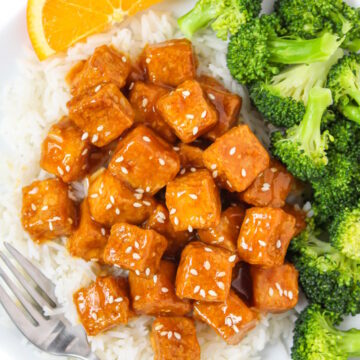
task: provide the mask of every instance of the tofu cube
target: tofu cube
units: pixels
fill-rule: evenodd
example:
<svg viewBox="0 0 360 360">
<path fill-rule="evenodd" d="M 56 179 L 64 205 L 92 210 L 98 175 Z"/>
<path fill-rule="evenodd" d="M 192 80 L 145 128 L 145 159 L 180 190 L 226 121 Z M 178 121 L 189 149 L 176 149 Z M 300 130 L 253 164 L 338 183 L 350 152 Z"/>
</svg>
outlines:
<svg viewBox="0 0 360 360">
<path fill-rule="evenodd" d="M 233 125 L 235 125 L 239 118 L 240 111 L 242 106 L 242 98 L 239 96 L 228 91 L 220 84 L 214 79 L 206 76 L 202 76 L 199 80 L 203 90 L 217 110 L 219 117 L 217 125 L 214 128 L 204 135 L 204 137 L 212 141 L 214 141 L 219 137 L 226 133 Z"/>
<path fill-rule="evenodd" d="M 67 104 L 69 111 L 69 116 L 74 123 L 85 132 L 83 139 L 88 136 L 90 140 L 95 146 L 100 147 L 106 146 L 111 142 L 119 137 L 122 133 L 133 125 L 134 121 L 134 113 L 131 106 L 126 98 L 121 92 L 116 85 L 110 83 L 103 85 L 98 85 L 84 93 L 73 98 Z"/>
<path fill-rule="evenodd" d="M 232 270 L 235 265 L 236 259 L 236 255 L 227 250 L 220 248 L 206 245 L 200 242 L 191 242 L 182 252 L 179 266 L 177 271 L 176 282 L 176 295 L 182 299 L 187 298 L 197 300 L 220 302 L 225 301 L 229 293 L 231 282 Z"/>
<path fill-rule="evenodd" d="M 207 170 L 200 170 L 177 178 L 168 184 L 166 191 L 166 204 L 170 215 L 170 219 L 175 231 L 179 231 L 197 229 L 207 228 L 217 226 L 220 221 L 221 205 L 219 192 L 210 174 Z"/>
<path fill-rule="evenodd" d="M 266 207 L 264 206 L 279 208 L 285 206 L 285 201 L 292 187 L 294 180 L 293 176 L 287 171 L 285 167 L 275 160 L 270 160 L 270 166 L 261 173 L 258 176 L 252 184 L 243 192 L 239 194 L 240 199 L 245 202 L 254 206 L 261 207 Z"/>
<path fill-rule="evenodd" d="M 175 178 L 180 169 L 180 162 L 178 154 L 173 150 L 171 146 L 158 136 L 150 129 L 143 125 L 139 125 L 120 141 L 109 164 L 109 171 L 120 180 L 126 183 L 131 187 L 140 191 L 155 194 L 169 182 Z"/>
<path fill-rule="evenodd" d="M 99 277 L 87 287 L 79 289 L 73 296 L 73 300 L 76 307 L 79 318 L 86 331 L 89 336 L 94 336 L 119 324 L 127 324 L 130 310 L 128 295 L 128 285 L 126 279 L 119 277 L 107 276 L 105 277 Z"/>
<path fill-rule="evenodd" d="M 95 221 L 108 227 L 110 227 L 116 223 L 121 222 L 126 222 L 137 225 L 143 223 L 152 213 L 156 205 L 155 199 L 145 194 L 140 194 L 136 193 L 129 188 L 122 182 L 110 174 L 109 170 L 105 170 L 95 177 L 90 183 L 88 194 L 89 209 Z"/>
<path fill-rule="evenodd" d="M 125 86 L 128 77 L 131 70 L 131 63 L 128 57 L 124 54 L 115 50 L 115 48 L 104 45 L 95 49 L 94 53 L 87 61 L 80 63 L 83 66 L 76 65 L 76 68 L 71 70 L 72 75 L 68 75 L 68 79 L 70 80 L 71 91 L 72 95 L 77 95 L 91 88 L 104 83 L 112 83 L 121 88 Z"/>
<path fill-rule="evenodd" d="M 218 115 L 214 107 L 207 98 L 198 82 L 194 80 L 188 80 L 177 87 L 176 90 L 160 98 L 157 102 L 157 108 L 163 118 L 174 131 L 183 143 L 191 143 L 199 137 L 213 128 L 218 121 Z"/>
<path fill-rule="evenodd" d="M 44 170 L 59 177 L 66 183 L 82 179 L 86 174 L 89 168 L 89 158 L 91 146 L 88 140 L 83 138 L 83 133 L 75 124 L 65 117 L 51 127 L 42 145 L 40 165 Z"/>
<path fill-rule="evenodd" d="M 104 251 L 104 259 L 105 263 L 134 271 L 139 275 L 149 277 L 154 275 L 159 269 L 161 258 L 167 246 L 167 239 L 153 230 L 145 230 L 133 225 L 123 223 L 119 223 L 112 226 L 109 239 Z"/>
<path fill-rule="evenodd" d="M 182 143 L 180 143 L 178 147 L 179 148 L 178 153 L 180 158 L 181 168 L 184 169 L 189 169 L 193 168 L 197 169 L 204 168 L 203 157 L 203 151 L 201 148 L 194 146 L 189 145 Z"/>
<path fill-rule="evenodd" d="M 159 204 L 153 213 L 145 223 L 143 228 L 154 230 L 165 237 L 168 241 L 168 245 L 165 251 L 165 255 L 169 257 L 176 258 L 187 244 L 191 240 L 193 236 L 191 232 L 185 231 L 175 231 L 173 226 L 170 221 L 169 213 L 165 206 Z"/>
<path fill-rule="evenodd" d="M 24 229 L 34 241 L 39 243 L 57 238 L 63 236 L 69 236 L 74 230 L 74 226 L 76 222 L 76 209 L 75 205 L 68 195 L 68 186 L 59 179 L 46 179 L 48 180 L 36 181 L 22 189 L 22 200 L 21 221 Z"/>
<path fill-rule="evenodd" d="M 249 308 L 235 293 L 232 289 L 229 294 L 229 295 L 225 301 L 220 303 L 212 303 L 201 301 L 194 302 L 194 318 L 206 323 L 214 329 L 217 333 L 220 336 L 230 345 L 237 345 L 247 333 L 256 326 L 259 317 L 257 313 Z"/>
<path fill-rule="evenodd" d="M 187 80 L 195 78 L 196 74 L 197 62 L 191 42 L 186 39 L 178 39 L 176 40 L 172 40 L 161 43 L 149 45 L 145 47 L 143 56 L 145 69 L 149 80 L 154 84 L 166 86 L 175 87 Z"/>
<path fill-rule="evenodd" d="M 297 205 L 293 206 L 286 203 L 283 209 L 286 213 L 292 215 L 295 219 L 296 220 L 294 237 L 298 235 L 304 230 L 305 230 L 307 226 L 307 221 L 306 223 L 307 217 L 307 213 L 298 206 Z"/>
<path fill-rule="evenodd" d="M 284 260 L 290 241 L 294 235 L 295 231 L 295 218 L 285 212 L 281 209 L 273 208 L 259 208 L 255 207 L 247 210 L 244 221 L 241 228 L 238 240 L 238 252 L 241 259 L 250 264 L 261 265 L 264 267 L 271 267 L 284 264 Z"/>
<path fill-rule="evenodd" d="M 136 275 L 136 273 L 131 271 L 129 274 L 129 280 L 132 303 L 132 307 L 138 314 L 142 314 L 158 316 L 182 316 L 187 314 L 192 310 L 192 306 L 189 300 L 182 300 L 177 297 L 175 293 L 175 287 L 176 265 L 169 261 L 161 260 L 158 272 L 152 277 L 146 278 Z"/>
<path fill-rule="evenodd" d="M 78 227 L 67 240 L 67 249 L 72 256 L 82 258 L 87 261 L 102 261 L 104 248 L 107 242 L 109 235 L 109 230 L 93 220 L 89 210 L 88 200 L 84 199 L 81 205 L 80 212 L 80 221 Z"/>
<path fill-rule="evenodd" d="M 169 93 L 168 89 L 152 84 L 138 81 L 132 84 L 129 99 L 135 113 L 135 121 L 138 123 L 143 123 L 154 130 L 159 135 L 168 142 L 172 143 L 176 142 L 177 138 L 170 126 L 165 122 L 155 106 L 158 99 L 163 96 Z"/>
<path fill-rule="evenodd" d="M 200 360 L 200 347 L 197 338 L 195 325 L 193 320 L 185 317 L 158 317 L 153 323 L 150 338 L 154 354 L 154 360 Z"/>
<path fill-rule="evenodd" d="M 219 138 L 209 147 L 204 152 L 204 163 L 207 168 L 212 171 L 213 177 L 216 178 L 221 186 L 232 192 L 239 192 L 243 191 L 250 186 L 257 176 L 269 166 L 270 157 L 265 149 L 247 125 L 240 125 L 233 128 Z"/>
<path fill-rule="evenodd" d="M 281 312 L 289 310 L 295 307 L 298 301 L 298 272 L 292 264 L 285 264 L 267 269 L 255 266 L 251 266 L 251 275 L 253 283 L 253 296 L 254 306 L 261 311 L 277 312 Z"/>
<path fill-rule="evenodd" d="M 237 241 L 241 226 L 242 223 L 245 216 L 245 210 L 243 206 L 232 206 L 222 212 L 220 222 L 217 226 L 213 228 L 205 229 L 198 230 L 198 235 L 201 241 L 208 244 L 222 247 L 230 251 L 235 252 L 237 248 Z"/>
</svg>

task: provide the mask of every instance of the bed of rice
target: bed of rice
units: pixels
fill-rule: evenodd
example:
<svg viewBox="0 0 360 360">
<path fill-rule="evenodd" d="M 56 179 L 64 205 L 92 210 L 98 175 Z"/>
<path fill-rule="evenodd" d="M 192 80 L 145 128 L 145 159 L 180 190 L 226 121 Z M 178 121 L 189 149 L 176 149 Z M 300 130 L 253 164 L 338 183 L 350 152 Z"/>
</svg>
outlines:
<svg viewBox="0 0 360 360">
<path fill-rule="evenodd" d="M 109 32 L 91 37 L 86 43 L 77 44 L 64 55 L 39 63 L 32 50 L 28 49 L 19 69 L 20 75 L 16 81 L 7 86 L 2 104 L 5 117 L 1 124 L 1 133 L 9 144 L 9 154 L 1 154 L 0 163 L 0 239 L 12 243 L 26 255 L 33 260 L 56 285 L 56 294 L 63 307 L 58 311 L 64 313 L 72 322 L 76 323 L 77 317 L 72 301 L 72 295 L 75 290 L 95 279 L 99 269 L 95 263 L 90 263 L 70 257 L 63 245 L 65 239 L 36 246 L 22 229 L 19 218 L 21 203 L 21 188 L 35 179 L 41 179 L 49 176 L 39 168 L 40 145 L 51 124 L 67 113 L 66 103 L 70 97 L 69 90 L 64 79 L 67 72 L 78 61 L 87 58 L 98 45 L 111 44 L 135 58 L 146 43 L 154 43 L 181 36 L 176 29 L 174 18 L 169 14 L 150 11 L 130 20 L 121 26 L 114 27 Z M 258 326 L 237 346 L 229 346 L 208 327 L 203 324 L 197 323 L 198 336 L 201 347 L 202 359 L 210 360 L 233 359 L 261 359 L 260 353 L 269 342 L 282 341 L 289 346 L 295 316 L 291 311 L 281 315 L 269 315 L 263 318 Z M 153 319 L 149 317 L 139 317 L 125 326 L 119 326 L 103 334 L 89 339 L 92 347 L 101 359 L 151 359 L 153 355 L 149 340 L 149 328 Z M 200 64 L 199 72 L 215 76 L 223 82 L 227 88 L 243 97 L 242 119 L 249 124 L 261 139 L 266 143 L 267 137 L 261 119 L 252 111 L 246 91 L 232 79 L 226 67 L 226 44 L 216 38 L 212 32 L 205 32 L 193 40 Z M 0 306 L 0 320 L 2 324 L 9 320 Z"/>
</svg>

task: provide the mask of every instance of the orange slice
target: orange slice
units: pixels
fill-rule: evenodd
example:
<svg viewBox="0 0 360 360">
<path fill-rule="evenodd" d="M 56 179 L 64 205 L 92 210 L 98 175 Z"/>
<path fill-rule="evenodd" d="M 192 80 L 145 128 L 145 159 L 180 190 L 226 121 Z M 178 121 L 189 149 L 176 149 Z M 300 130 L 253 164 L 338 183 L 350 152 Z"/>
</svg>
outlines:
<svg viewBox="0 0 360 360">
<path fill-rule="evenodd" d="M 35 51 L 39 59 L 43 60 L 56 53 L 65 50 L 77 42 L 84 39 L 90 35 L 100 32 L 115 23 L 122 22 L 125 18 L 145 9 L 162 0 L 28 0 L 27 13 L 27 23 L 29 36 Z"/>
</svg>

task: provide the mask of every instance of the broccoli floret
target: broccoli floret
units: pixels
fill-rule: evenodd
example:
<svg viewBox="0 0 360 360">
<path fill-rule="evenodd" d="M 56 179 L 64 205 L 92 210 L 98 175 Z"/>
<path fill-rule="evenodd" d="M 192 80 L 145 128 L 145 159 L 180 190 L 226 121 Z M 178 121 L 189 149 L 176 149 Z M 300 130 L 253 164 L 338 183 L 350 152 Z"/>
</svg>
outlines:
<svg viewBox="0 0 360 360">
<path fill-rule="evenodd" d="M 359 15 L 357 11 L 342 0 L 277 0 L 275 4 L 275 11 L 281 19 L 288 30 L 290 34 L 295 34 L 307 38 L 311 38 L 315 36 L 320 32 L 325 31 L 336 33 L 341 37 L 345 37 L 342 47 L 352 51 L 358 51 L 360 48 L 360 30 Z"/>
<path fill-rule="evenodd" d="M 331 244 L 343 254 L 343 255 L 360 263 L 360 202 L 353 208 L 347 208 L 341 212 L 335 215 L 334 221 L 332 223 L 329 231 Z"/>
<path fill-rule="evenodd" d="M 305 110 L 310 90 L 316 86 L 321 87 L 325 86 L 328 73 L 331 67 L 343 56 L 343 51 L 338 48 L 330 58 L 324 62 L 318 62 L 311 64 L 294 65 L 284 70 L 277 75 L 273 76 L 270 81 L 259 81 L 250 85 L 250 96 L 254 104 L 267 120 L 276 126 L 288 128 L 297 124 L 301 121 L 305 114 Z"/>
<path fill-rule="evenodd" d="M 328 243 L 319 239 L 319 234 L 315 231 L 312 222 L 305 231 L 301 233 L 298 237 L 294 238 L 290 244 L 290 252 L 291 258 L 299 273 L 299 281 L 307 297 L 311 302 L 315 302 L 332 311 L 342 314 L 356 314 L 360 312 L 360 264 L 346 257 Z"/>
<path fill-rule="evenodd" d="M 210 24 L 212 28 L 220 39 L 226 40 L 229 34 L 235 34 L 241 26 L 251 19 L 258 16 L 261 10 L 261 6 L 262 0 L 199 0 L 192 10 L 178 19 L 178 23 L 181 30 L 186 36 L 191 37 L 199 30 L 206 27 Z"/>
<path fill-rule="evenodd" d="M 321 132 L 321 120 L 326 110 L 332 103 L 331 93 L 329 89 L 319 88 L 315 87 L 310 90 L 305 114 L 300 124 L 291 128 L 286 131 L 285 136 L 279 131 L 272 134 L 272 148 L 273 154 L 281 160 L 292 174 L 304 181 L 319 177 L 323 173 L 328 162 L 326 152 L 328 140 L 332 138 L 328 131 Z"/>
<path fill-rule="evenodd" d="M 332 92 L 335 105 L 340 113 L 341 113 L 348 119 L 360 124 L 360 55 L 356 54 L 351 54 L 344 57 L 336 64 L 332 68 L 329 72 L 327 86 Z"/>
<path fill-rule="evenodd" d="M 334 312 L 322 309 L 320 305 L 312 304 L 303 310 L 299 316 L 295 324 L 294 334 L 294 338 L 291 355 L 293 360 L 346 360 L 350 357 L 360 356 L 360 330 L 352 329 L 345 331 L 338 330 L 334 326 L 339 324 L 341 320 L 340 316 Z"/>
<path fill-rule="evenodd" d="M 325 33 L 316 38 L 308 40 L 300 38 L 283 38 L 284 31 L 280 25 L 279 19 L 273 15 L 263 15 L 262 17 L 254 19 L 243 25 L 235 35 L 231 37 L 228 47 L 227 61 L 229 69 L 233 77 L 241 83 L 248 84 L 254 81 L 265 80 L 279 73 L 283 65 L 304 64 L 325 61 L 334 53 L 339 46 L 340 42 L 338 36 L 330 33 Z"/>
</svg>

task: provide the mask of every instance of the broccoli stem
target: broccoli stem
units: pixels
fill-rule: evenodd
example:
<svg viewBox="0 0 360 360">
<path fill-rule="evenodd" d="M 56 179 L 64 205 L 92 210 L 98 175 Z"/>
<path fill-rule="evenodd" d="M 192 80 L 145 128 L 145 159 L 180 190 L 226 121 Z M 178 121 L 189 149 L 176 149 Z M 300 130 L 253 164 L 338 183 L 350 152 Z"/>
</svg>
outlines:
<svg viewBox="0 0 360 360">
<path fill-rule="evenodd" d="M 344 354 L 348 354 L 349 358 L 350 357 L 360 356 L 360 330 L 355 329 L 351 329 L 347 331 L 344 331 L 336 330 L 336 332 L 340 337 L 341 335 L 341 341 L 339 341 L 338 345 L 342 350 Z"/>
<path fill-rule="evenodd" d="M 360 108 L 356 106 L 351 105 L 347 105 L 342 108 L 342 112 L 344 116 L 348 119 L 357 123 L 360 125 Z"/>
<path fill-rule="evenodd" d="M 312 251 L 313 251 L 319 256 L 327 254 L 332 254 L 337 252 L 331 245 L 331 244 L 318 239 L 314 236 L 311 236 L 310 240 L 309 238 L 309 246 L 310 246 Z"/>
<path fill-rule="evenodd" d="M 219 5 L 216 4 L 216 1 L 203 1 L 199 0 L 194 8 L 187 13 L 178 19 L 178 23 L 181 30 L 187 37 L 192 37 L 194 33 L 203 28 L 207 26 L 211 21 L 217 17 Z"/>
<path fill-rule="evenodd" d="M 274 38 L 269 40 L 268 45 L 270 55 L 270 59 L 272 62 L 286 64 L 299 64 L 304 63 L 309 64 L 315 62 L 326 61 L 336 50 L 339 46 L 339 40 L 337 36 L 329 33 L 324 33 L 321 37 L 309 40 L 299 39 Z"/>
<path fill-rule="evenodd" d="M 352 52 L 358 52 L 360 49 L 360 39 L 353 39 L 349 40 L 345 39 L 344 44 L 344 48 Z"/>
</svg>

